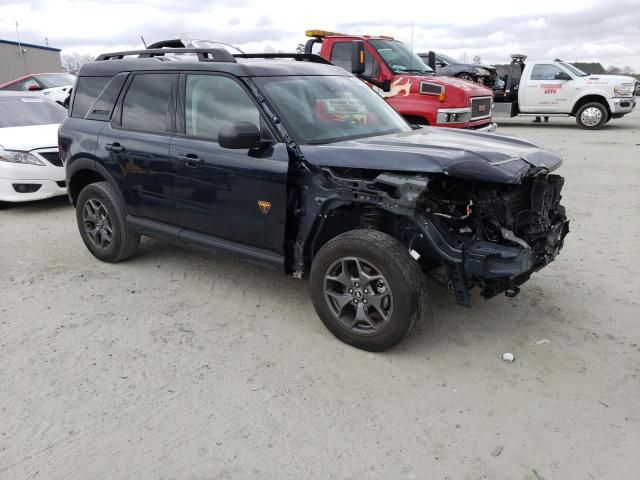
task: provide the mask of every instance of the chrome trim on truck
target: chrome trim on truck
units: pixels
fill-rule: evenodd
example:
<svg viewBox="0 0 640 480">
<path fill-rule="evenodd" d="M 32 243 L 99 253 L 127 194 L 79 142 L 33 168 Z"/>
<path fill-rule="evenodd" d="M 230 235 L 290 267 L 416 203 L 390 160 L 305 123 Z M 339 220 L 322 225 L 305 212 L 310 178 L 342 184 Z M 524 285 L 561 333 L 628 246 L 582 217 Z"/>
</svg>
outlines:
<svg viewBox="0 0 640 480">
<path fill-rule="evenodd" d="M 473 121 L 491 117 L 493 102 L 492 96 L 485 96 L 483 97 L 471 97 L 471 120 Z"/>
</svg>

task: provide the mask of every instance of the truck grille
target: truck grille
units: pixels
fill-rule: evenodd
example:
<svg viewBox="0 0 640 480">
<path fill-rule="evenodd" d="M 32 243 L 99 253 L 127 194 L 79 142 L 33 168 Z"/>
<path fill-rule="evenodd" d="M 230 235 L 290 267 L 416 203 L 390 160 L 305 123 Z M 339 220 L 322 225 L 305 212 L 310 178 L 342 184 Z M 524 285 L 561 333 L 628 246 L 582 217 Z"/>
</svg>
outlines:
<svg viewBox="0 0 640 480">
<path fill-rule="evenodd" d="M 48 151 L 46 152 L 38 152 L 38 154 L 50 163 L 55 166 L 62 167 L 63 165 L 59 155 L 58 151 Z"/>
<path fill-rule="evenodd" d="M 490 117 L 491 113 L 492 101 L 491 97 L 477 97 L 471 99 L 471 120 L 476 120 L 484 118 Z"/>
</svg>

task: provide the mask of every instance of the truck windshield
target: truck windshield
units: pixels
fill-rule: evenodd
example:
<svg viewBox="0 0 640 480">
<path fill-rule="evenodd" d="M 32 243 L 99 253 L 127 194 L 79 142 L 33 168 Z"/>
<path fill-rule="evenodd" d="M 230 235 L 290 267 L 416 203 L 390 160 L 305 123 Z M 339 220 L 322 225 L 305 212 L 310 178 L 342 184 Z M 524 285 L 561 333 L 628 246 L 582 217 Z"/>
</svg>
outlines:
<svg viewBox="0 0 640 480">
<path fill-rule="evenodd" d="M 61 124 L 68 114 L 67 110 L 54 102 L 39 97 L 35 96 L 0 96 L 0 128 L 37 125 L 56 124 Z"/>
<path fill-rule="evenodd" d="M 434 73 L 432 69 L 424 63 L 420 57 L 409 49 L 404 43 L 393 40 L 382 40 L 376 39 L 368 41 L 375 49 L 387 65 L 394 73 L 399 74 L 407 73 L 427 75 L 433 75 Z"/>
<path fill-rule="evenodd" d="M 305 144 L 321 144 L 412 130 L 401 116 L 378 95 L 360 80 L 354 77 L 334 76 L 288 76 L 284 77 L 258 77 L 253 79 L 278 113 L 298 143 Z"/>
<path fill-rule="evenodd" d="M 560 63 L 571 72 L 577 76 L 587 76 L 589 75 L 576 67 L 568 63 Z"/>
</svg>

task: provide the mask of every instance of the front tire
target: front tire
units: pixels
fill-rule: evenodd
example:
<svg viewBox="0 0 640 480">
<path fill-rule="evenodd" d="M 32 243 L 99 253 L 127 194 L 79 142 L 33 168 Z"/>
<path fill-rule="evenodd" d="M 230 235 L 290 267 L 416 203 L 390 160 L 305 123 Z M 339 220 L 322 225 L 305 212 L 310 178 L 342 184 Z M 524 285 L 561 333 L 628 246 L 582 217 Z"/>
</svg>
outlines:
<svg viewBox="0 0 640 480">
<path fill-rule="evenodd" d="M 127 227 L 125 221 L 125 214 L 111 186 L 106 181 L 86 185 L 79 194 L 76 204 L 76 219 L 81 236 L 86 246 L 95 257 L 105 262 L 112 263 L 124 260 L 134 254 L 140 242 L 140 235 L 131 232 Z"/>
<path fill-rule="evenodd" d="M 596 102 L 592 102 L 586 104 L 581 107 L 576 114 L 576 121 L 579 127 L 585 129 L 599 129 L 606 123 L 609 117 L 609 114 L 606 108 L 603 104 Z"/>
<path fill-rule="evenodd" d="M 369 351 L 384 351 L 397 343 L 409 333 L 423 313 L 426 296 L 424 276 L 417 263 L 409 254 L 408 249 L 393 237 L 375 230 L 354 230 L 339 235 L 325 244 L 316 255 L 311 268 L 310 281 L 310 293 L 315 309 L 325 326 L 340 340 L 357 348 Z"/>
</svg>

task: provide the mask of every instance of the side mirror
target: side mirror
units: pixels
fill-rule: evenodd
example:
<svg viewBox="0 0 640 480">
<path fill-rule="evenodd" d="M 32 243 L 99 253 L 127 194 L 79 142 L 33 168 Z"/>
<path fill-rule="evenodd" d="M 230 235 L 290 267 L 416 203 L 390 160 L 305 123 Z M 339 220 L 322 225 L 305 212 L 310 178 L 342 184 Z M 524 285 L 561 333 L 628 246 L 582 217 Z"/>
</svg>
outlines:
<svg viewBox="0 0 640 480">
<path fill-rule="evenodd" d="M 352 61 L 351 70 L 354 75 L 360 75 L 364 74 L 366 68 L 365 61 L 365 46 L 363 40 L 354 40 L 352 43 Z"/>
<path fill-rule="evenodd" d="M 572 80 L 572 77 L 565 72 L 561 71 L 556 73 L 554 78 L 556 79 L 554 80 Z"/>
<path fill-rule="evenodd" d="M 259 128 L 255 125 L 249 122 L 239 122 L 235 123 L 226 123 L 218 133 L 218 141 L 220 146 L 224 148 L 235 149 L 250 149 L 264 147 L 268 142 L 262 140 Z"/>
<path fill-rule="evenodd" d="M 435 71 L 438 64 L 435 53 L 434 51 L 429 51 L 428 54 L 428 61 L 427 63 L 430 68 Z M 439 66 L 442 66 L 441 61 Z"/>
<path fill-rule="evenodd" d="M 38 85 L 36 84 L 29 84 L 27 88 L 28 91 L 39 91 L 43 89 Z"/>
</svg>

